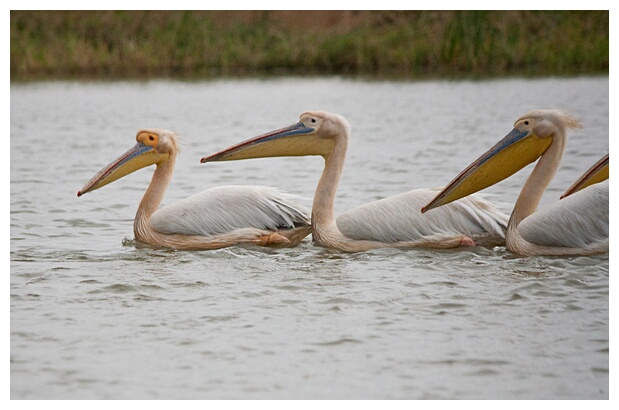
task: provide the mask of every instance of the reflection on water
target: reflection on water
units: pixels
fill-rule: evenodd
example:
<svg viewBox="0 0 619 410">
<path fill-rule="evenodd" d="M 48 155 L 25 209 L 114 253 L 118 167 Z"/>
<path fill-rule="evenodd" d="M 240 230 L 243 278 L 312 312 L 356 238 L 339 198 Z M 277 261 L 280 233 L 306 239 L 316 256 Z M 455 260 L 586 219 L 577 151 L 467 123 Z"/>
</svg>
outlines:
<svg viewBox="0 0 619 410">
<path fill-rule="evenodd" d="M 507 133 L 520 115 L 533 108 L 563 108 L 583 121 L 584 129 L 570 134 L 563 163 L 541 203 L 554 202 L 577 177 L 608 150 L 608 78 L 524 80 L 405 82 L 370 82 L 340 79 L 291 78 L 267 80 L 223 80 L 197 83 L 164 81 L 104 83 L 60 82 L 11 85 L 11 398 L 560 398 L 609 398 L 608 257 L 517 257 L 500 248 L 447 251 L 386 249 L 350 255 L 316 248 L 308 241 L 293 249 L 271 250 L 236 248 L 199 252 L 179 252 L 151 248 L 134 242 L 131 221 L 152 173 L 150 167 L 80 199 L 76 191 L 104 165 L 133 145 L 137 128 L 150 127 L 172 128 L 183 137 L 179 161 L 164 203 L 169 203 L 213 186 L 232 184 L 272 185 L 311 200 L 324 161 L 320 157 L 267 159 L 200 165 L 199 158 L 239 141 L 294 122 L 305 109 L 336 111 L 349 119 L 353 132 L 336 204 L 336 214 L 356 205 L 415 188 L 441 186 Z M 531 167 L 485 191 L 508 213 Z"/>
</svg>

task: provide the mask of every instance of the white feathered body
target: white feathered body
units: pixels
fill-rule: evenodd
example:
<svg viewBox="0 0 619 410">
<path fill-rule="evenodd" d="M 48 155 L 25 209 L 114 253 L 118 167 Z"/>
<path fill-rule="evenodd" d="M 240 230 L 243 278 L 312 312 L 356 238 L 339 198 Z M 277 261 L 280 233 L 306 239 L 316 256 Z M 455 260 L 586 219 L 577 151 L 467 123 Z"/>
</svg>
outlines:
<svg viewBox="0 0 619 410">
<path fill-rule="evenodd" d="M 365 204 L 346 211 L 337 218 L 336 224 L 341 233 L 350 239 L 375 241 L 390 244 L 423 241 L 459 236 L 467 236 L 474 240 L 477 246 L 497 246 L 505 244 L 505 234 L 509 217 L 489 202 L 477 196 L 472 196 L 422 214 L 420 209 L 433 198 L 441 189 L 435 189 L 417 189 Z"/>
<path fill-rule="evenodd" d="M 138 210 L 134 225 L 134 232 L 137 239 L 143 242 L 175 249 L 216 249 L 237 244 L 244 244 L 266 246 L 296 246 L 311 232 L 310 212 L 292 201 L 295 197 L 269 187 L 255 186 L 224 186 L 210 189 L 157 210 L 149 217 Z"/>
<path fill-rule="evenodd" d="M 296 197 L 282 192 L 274 188 L 262 186 L 224 186 L 209 189 L 164 207 L 155 212 L 151 218 L 151 226 L 160 233 L 211 236 L 226 233 L 237 229 L 250 228 L 276 231 L 280 229 L 290 229 L 305 225 L 309 227 L 310 223 L 309 211 L 298 205 L 291 205 Z"/>
<path fill-rule="evenodd" d="M 586 188 L 569 196 L 539 208 L 536 212 L 526 218 L 516 226 L 511 225 L 506 237 L 508 249 L 518 253 L 526 255 L 549 254 L 563 255 L 568 254 L 607 253 L 609 249 L 609 181 L 607 180 Z"/>
</svg>

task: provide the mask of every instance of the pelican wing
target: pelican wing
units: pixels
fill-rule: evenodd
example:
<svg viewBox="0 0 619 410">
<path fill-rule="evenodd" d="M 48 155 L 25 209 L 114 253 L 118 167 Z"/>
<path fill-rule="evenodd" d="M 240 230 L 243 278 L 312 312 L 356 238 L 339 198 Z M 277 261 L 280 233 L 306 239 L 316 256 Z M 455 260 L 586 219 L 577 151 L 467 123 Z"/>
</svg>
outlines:
<svg viewBox="0 0 619 410">
<path fill-rule="evenodd" d="M 529 242 L 539 245 L 559 247 L 584 248 L 592 243 L 608 241 L 609 235 L 609 180 L 590 186 L 563 199 L 552 203 L 543 207 L 522 221 L 518 227 L 520 235 Z"/>
<path fill-rule="evenodd" d="M 302 207 L 291 202 L 295 197 L 270 187 L 254 186 L 224 186 L 207 190 L 162 208 L 153 214 L 151 218 L 151 223 L 154 229 L 162 233 L 210 236 L 244 228 L 254 228 L 268 230 L 277 230 L 310 225 L 310 213 Z"/>
<path fill-rule="evenodd" d="M 341 214 L 336 221 L 337 227 L 347 237 L 360 240 L 371 240 L 389 243 L 412 241 L 435 235 L 467 235 L 480 244 L 503 244 L 508 220 L 508 216 L 499 211 L 490 203 L 474 195 L 432 210 L 422 215 L 421 208 L 433 198 L 441 189 L 417 189 L 356 207 Z"/>
</svg>

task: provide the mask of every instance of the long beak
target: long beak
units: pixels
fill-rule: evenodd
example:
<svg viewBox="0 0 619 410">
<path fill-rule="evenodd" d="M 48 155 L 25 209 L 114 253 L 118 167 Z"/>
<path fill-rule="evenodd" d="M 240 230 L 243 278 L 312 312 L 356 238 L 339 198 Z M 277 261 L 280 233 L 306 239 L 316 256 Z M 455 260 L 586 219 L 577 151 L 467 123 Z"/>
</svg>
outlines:
<svg viewBox="0 0 619 410">
<path fill-rule="evenodd" d="M 138 141 L 137 144 L 111 163 L 98 172 L 77 194 L 78 197 L 88 192 L 96 190 L 129 174 L 137 170 L 156 163 L 161 160 L 161 154 L 155 153 L 153 146 L 148 146 Z"/>
<path fill-rule="evenodd" d="M 562 199 L 568 196 L 589 186 L 603 181 L 609 178 L 609 156 L 608 154 L 603 157 L 580 177 L 561 197 Z"/>
<path fill-rule="evenodd" d="M 432 201 L 422 208 L 422 213 L 474 193 L 495 184 L 512 175 L 541 156 L 553 141 L 551 137 L 540 138 L 530 131 L 520 131 L 514 128 L 508 135 L 465 169 L 438 194 Z"/>
<path fill-rule="evenodd" d="M 270 157 L 285 156 L 328 155 L 332 149 L 332 142 L 326 139 L 324 140 L 316 136 L 316 129 L 305 126 L 301 121 L 290 126 L 261 135 L 232 146 L 214 154 L 201 158 L 201 163 L 216 161 L 223 161 Z"/>
</svg>

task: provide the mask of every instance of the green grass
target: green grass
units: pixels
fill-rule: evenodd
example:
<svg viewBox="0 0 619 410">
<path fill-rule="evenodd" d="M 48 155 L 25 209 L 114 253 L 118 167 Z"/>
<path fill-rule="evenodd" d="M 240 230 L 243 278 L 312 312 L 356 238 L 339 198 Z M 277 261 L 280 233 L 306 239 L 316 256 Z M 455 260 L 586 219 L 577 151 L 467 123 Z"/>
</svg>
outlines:
<svg viewBox="0 0 619 410">
<path fill-rule="evenodd" d="M 11 80 L 54 78 L 206 77 L 220 75 L 326 74 L 395 76 L 409 78 L 432 76 L 466 76 L 608 74 L 609 58 L 609 11 L 391 11 L 363 12 L 329 11 L 240 11 L 11 11 Z"/>
</svg>

